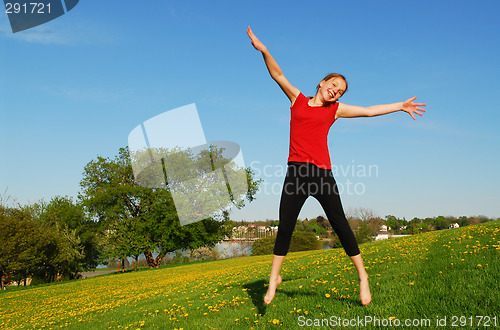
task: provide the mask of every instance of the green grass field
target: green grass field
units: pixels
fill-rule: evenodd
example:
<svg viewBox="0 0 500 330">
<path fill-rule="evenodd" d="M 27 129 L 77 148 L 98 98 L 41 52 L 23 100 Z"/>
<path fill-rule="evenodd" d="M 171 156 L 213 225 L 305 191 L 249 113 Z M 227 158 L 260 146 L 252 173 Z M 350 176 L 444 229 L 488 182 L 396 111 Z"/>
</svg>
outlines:
<svg viewBox="0 0 500 330">
<path fill-rule="evenodd" d="M 491 329 L 500 327 L 500 220 L 484 224 L 368 243 L 361 246 L 362 254 L 369 274 L 373 300 L 369 306 L 361 306 L 357 288 L 356 272 L 342 249 L 289 253 L 282 272 L 283 280 L 272 303 L 267 306 L 263 302 L 272 256 L 255 256 L 166 267 L 158 269 L 110 275 L 64 283 L 10 290 L 0 293 L 0 329 L 28 328 L 119 329 L 157 328 L 170 329 L 210 329 L 293 328 L 319 326 L 324 329 L 349 323 L 352 328 L 382 326 L 393 324 L 436 327 L 437 322 L 448 327 L 467 328 L 489 325 Z"/>
</svg>

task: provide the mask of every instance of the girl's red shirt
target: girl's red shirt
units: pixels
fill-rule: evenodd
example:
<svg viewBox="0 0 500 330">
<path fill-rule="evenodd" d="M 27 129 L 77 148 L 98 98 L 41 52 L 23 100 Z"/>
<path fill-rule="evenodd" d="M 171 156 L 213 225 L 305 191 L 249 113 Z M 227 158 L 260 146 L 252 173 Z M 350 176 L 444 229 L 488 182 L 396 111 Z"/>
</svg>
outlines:
<svg viewBox="0 0 500 330">
<path fill-rule="evenodd" d="M 331 162 L 327 142 L 327 138 L 330 128 L 336 120 L 335 117 L 339 104 L 336 102 L 328 106 L 313 107 L 308 105 L 309 99 L 300 93 L 291 107 L 290 132 L 290 144 L 288 162 L 305 162 L 314 164 L 320 168 L 331 169 Z"/>
</svg>

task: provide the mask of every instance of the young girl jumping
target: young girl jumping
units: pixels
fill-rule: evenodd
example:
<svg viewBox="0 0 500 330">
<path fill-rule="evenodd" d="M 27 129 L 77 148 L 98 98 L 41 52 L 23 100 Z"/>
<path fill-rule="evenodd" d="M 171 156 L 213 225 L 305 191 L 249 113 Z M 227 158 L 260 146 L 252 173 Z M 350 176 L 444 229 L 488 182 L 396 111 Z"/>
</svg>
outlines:
<svg viewBox="0 0 500 330">
<path fill-rule="evenodd" d="M 371 301 L 368 278 L 355 237 L 345 217 L 336 183 L 332 175 L 330 158 L 327 143 L 327 135 L 332 124 L 339 118 L 366 117 L 382 115 L 398 111 L 405 111 L 415 120 L 414 114 L 422 115 L 424 103 L 414 103 L 416 96 L 403 102 L 366 107 L 354 106 L 336 102 L 347 90 L 347 81 L 342 74 L 329 74 L 318 84 L 315 96 L 311 98 L 306 97 L 286 79 L 277 63 L 270 54 L 266 47 L 248 27 L 247 32 L 255 49 L 261 52 L 270 75 L 277 83 L 291 102 L 290 143 L 287 172 L 282 191 L 279 212 L 279 224 L 267 293 L 263 299 L 267 305 L 273 300 L 277 287 L 282 281 L 280 273 L 285 256 L 288 251 L 293 231 L 300 211 L 306 199 L 311 195 L 320 202 L 333 229 L 337 234 L 346 253 L 351 259 L 358 273 L 361 303 L 367 306 Z"/>
</svg>

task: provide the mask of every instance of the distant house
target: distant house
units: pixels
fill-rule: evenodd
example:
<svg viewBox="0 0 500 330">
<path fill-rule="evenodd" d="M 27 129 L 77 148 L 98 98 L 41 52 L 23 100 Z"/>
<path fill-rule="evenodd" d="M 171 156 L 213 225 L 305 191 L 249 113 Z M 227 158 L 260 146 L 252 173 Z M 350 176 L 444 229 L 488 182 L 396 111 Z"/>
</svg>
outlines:
<svg viewBox="0 0 500 330">
<path fill-rule="evenodd" d="M 387 232 L 388 231 L 388 227 L 386 225 L 382 225 L 379 230 L 382 232 Z"/>
<path fill-rule="evenodd" d="M 258 227 L 257 225 L 257 229 L 259 233 L 265 233 L 266 231 L 266 227 L 262 225 L 259 225 Z"/>
<path fill-rule="evenodd" d="M 451 229 L 454 228 L 459 228 L 460 227 L 458 223 L 454 223 L 450 224 L 449 228 Z"/>
</svg>

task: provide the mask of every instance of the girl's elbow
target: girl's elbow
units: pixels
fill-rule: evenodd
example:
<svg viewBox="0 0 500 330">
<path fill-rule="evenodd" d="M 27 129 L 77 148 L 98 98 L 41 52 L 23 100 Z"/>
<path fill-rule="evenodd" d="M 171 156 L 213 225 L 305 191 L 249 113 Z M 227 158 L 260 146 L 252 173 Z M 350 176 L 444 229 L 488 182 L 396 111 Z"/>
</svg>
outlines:
<svg viewBox="0 0 500 330">
<path fill-rule="evenodd" d="M 370 109 L 364 109 L 362 113 L 362 116 L 367 117 L 371 117 L 376 116 L 375 112 Z"/>
</svg>

